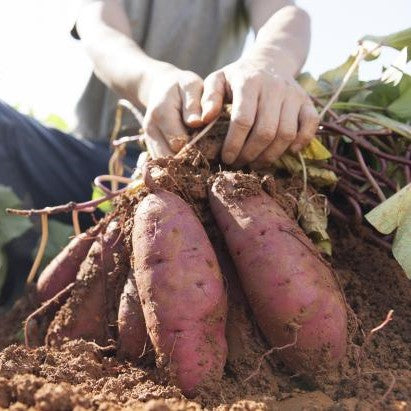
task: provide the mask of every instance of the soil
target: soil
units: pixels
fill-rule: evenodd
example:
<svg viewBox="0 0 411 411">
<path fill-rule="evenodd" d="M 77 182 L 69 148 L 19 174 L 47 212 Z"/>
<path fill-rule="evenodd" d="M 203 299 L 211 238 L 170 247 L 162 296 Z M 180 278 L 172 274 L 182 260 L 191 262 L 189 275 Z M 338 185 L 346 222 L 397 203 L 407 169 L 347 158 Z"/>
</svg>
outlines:
<svg viewBox="0 0 411 411">
<path fill-rule="evenodd" d="M 189 400 L 182 395 L 179 389 L 169 383 L 163 371 L 155 368 L 152 354 L 140 365 L 117 358 L 115 350 L 82 340 L 69 340 L 58 346 L 29 348 L 24 345 L 23 322 L 37 307 L 35 289 L 28 288 L 25 297 L 15 303 L 14 307 L 0 318 L 0 407 L 15 410 L 37 409 L 44 410 L 126 409 L 149 410 L 197 410 L 206 409 L 229 410 L 407 410 L 411 400 L 411 330 L 409 314 L 411 303 L 411 285 L 394 259 L 382 249 L 368 243 L 362 236 L 361 228 L 351 228 L 332 222 L 330 229 L 333 246 L 333 256 L 330 261 L 335 270 L 348 302 L 357 318 L 351 331 L 347 356 L 337 370 L 310 379 L 290 373 L 275 355 L 265 355 L 271 348 L 259 331 L 236 279 L 235 271 L 207 210 L 207 196 L 206 183 L 212 173 L 212 160 L 218 151 L 213 148 L 222 140 L 215 136 L 214 140 L 202 139 L 203 153 L 193 152 L 179 163 L 172 160 L 160 160 L 151 167 L 151 175 L 156 183 L 177 193 L 191 204 L 201 219 L 215 247 L 227 282 L 229 309 L 226 332 L 229 348 L 229 353 L 223 378 L 218 384 L 202 389 L 194 399 Z M 298 191 L 302 185 L 292 180 L 273 179 L 267 176 L 262 179 L 264 189 L 283 201 L 282 205 L 292 217 L 295 213 L 294 190 Z M 129 216 L 140 196 L 145 194 L 140 192 L 135 198 L 121 197 L 116 212 L 124 229 L 125 243 L 129 247 L 130 221 Z M 394 319 L 372 335 L 370 331 L 384 320 L 390 310 L 394 310 Z M 254 190 L 252 186 L 236 194 L 245 196 Z M 284 196 L 286 190 L 291 196 Z"/>
</svg>

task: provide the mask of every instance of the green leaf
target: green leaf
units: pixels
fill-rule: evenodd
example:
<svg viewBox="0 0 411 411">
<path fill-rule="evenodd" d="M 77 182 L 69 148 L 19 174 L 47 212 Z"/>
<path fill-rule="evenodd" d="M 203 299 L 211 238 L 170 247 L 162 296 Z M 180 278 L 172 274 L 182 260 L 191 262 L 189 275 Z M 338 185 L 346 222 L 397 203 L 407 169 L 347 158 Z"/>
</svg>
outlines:
<svg viewBox="0 0 411 411">
<path fill-rule="evenodd" d="M 391 114 L 400 119 L 404 121 L 411 121 L 411 88 L 410 88 L 405 92 L 397 99 L 388 106 L 388 110 Z"/>
<path fill-rule="evenodd" d="M 68 132 L 69 131 L 69 127 L 65 120 L 56 114 L 49 114 L 42 122 L 46 124 L 47 126 L 52 127 L 64 132 Z"/>
<path fill-rule="evenodd" d="M 411 191 L 411 183 L 369 212 L 365 217 L 378 231 L 384 234 L 389 234 L 397 229 L 395 236 L 392 250 L 394 256 L 406 273 L 407 277 L 411 279 Z"/>
<path fill-rule="evenodd" d="M 318 82 L 321 87 L 325 87 L 324 83 L 330 87 L 334 91 L 339 87 L 342 82 L 345 75 L 354 62 L 356 55 L 351 55 L 343 64 L 334 69 L 328 71 L 320 75 Z M 358 66 L 353 73 L 344 87 L 339 99 L 341 100 L 345 100 L 353 96 L 356 92 L 348 91 L 348 89 L 355 89 L 361 86 L 362 83 L 359 81 L 358 74 Z"/>
<path fill-rule="evenodd" d="M 389 129 L 406 138 L 411 140 L 411 126 L 398 121 L 379 113 L 372 112 L 370 113 L 362 114 L 356 113 L 352 113 L 351 117 L 358 120 L 363 120 L 371 123 L 376 124 Z"/>
<path fill-rule="evenodd" d="M 48 241 L 40 269 L 40 271 L 67 245 L 70 240 L 70 237 L 74 234 L 73 229 L 71 225 L 64 224 L 60 222 L 55 220 L 49 219 L 48 226 L 48 233 L 49 231 Z M 38 244 L 37 247 L 33 250 L 32 254 L 34 259 L 38 249 Z"/>
<path fill-rule="evenodd" d="M 405 73 L 403 73 L 403 76 L 401 81 L 398 86 L 399 92 L 400 96 L 401 95 L 406 92 L 411 88 L 411 77 L 409 74 Z"/>
<path fill-rule="evenodd" d="M 0 248 L 0 294 L 7 276 L 8 264 L 8 260 L 6 254 L 4 250 Z"/>
<path fill-rule="evenodd" d="M 317 82 L 311 74 L 307 72 L 300 74 L 297 78 L 297 80 L 303 89 L 310 95 L 316 97 L 324 95 L 331 94 L 333 90 L 331 86 L 326 83 L 322 82 L 322 83 Z"/>
<path fill-rule="evenodd" d="M 399 97 L 400 93 L 399 88 L 394 86 L 391 84 L 378 83 L 370 90 L 371 92 L 366 96 L 365 101 L 370 104 L 382 107 L 386 107 Z"/>
<path fill-rule="evenodd" d="M 354 102 L 350 101 L 346 102 L 342 102 L 336 101 L 338 102 L 333 103 L 331 107 L 336 110 L 352 111 L 361 110 L 380 110 L 384 111 L 384 108 L 382 107 L 371 105 L 372 104 Z"/>
<path fill-rule="evenodd" d="M 101 203 L 97 206 L 103 213 L 107 213 L 113 211 L 113 206 L 111 201 L 108 200 Z M 106 195 L 102 189 L 96 186 L 93 186 L 92 199 L 93 200 L 95 200 L 105 196 Z"/>
<path fill-rule="evenodd" d="M 411 184 L 404 187 L 398 192 L 389 198 L 365 215 L 365 217 L 369 223 L 375 227 L 378 231 L 386 235 L 392 233 L 399 225 L 403 215 L 411 201 Z"/>
<path fill-rule="evenodd" d="M 21 202 L 17 196 L 13 192 L 11 188 L 1 185 L 0 186 L 0 248 L 10 241 L 20 236 L 25 232 L 32 227 L 32 223 L 28 218 L 24 217 L 8 215 L 5 210 L 8 208 L 17 208 L 21 207 Z"/>
<path fill-rule="evenodd" d="M 367 40 L 372 41 L 383 46 L 386 46 L 401 50 L 405 47 L 408 47 L 408 59 L 411 59 L 411 28 L 409 28 L 404 30 L 390 34 L 385 36 L 381 36 L 367 35 L 363 37 L 361 41 Z"/>
<path fill-rule="evenodd" d="M 349 99 L 348 103 L 366 103 L 367 101 L 368 95 L 369 97 L 372 93 L 372 91 L 367 89 L 365 89 L 359 91 Z M 372 104 L 374 103 L 370 102 L 368 103 Z"/>
<path fill-rule="evenodd" d="M 394 256 L 405 272 L 408 278 L 411 279 L 411 195 L 409 200 L 406 205 L 406 208 L 397 230 L 394 240 L 392 250 Z"/>
</svg>

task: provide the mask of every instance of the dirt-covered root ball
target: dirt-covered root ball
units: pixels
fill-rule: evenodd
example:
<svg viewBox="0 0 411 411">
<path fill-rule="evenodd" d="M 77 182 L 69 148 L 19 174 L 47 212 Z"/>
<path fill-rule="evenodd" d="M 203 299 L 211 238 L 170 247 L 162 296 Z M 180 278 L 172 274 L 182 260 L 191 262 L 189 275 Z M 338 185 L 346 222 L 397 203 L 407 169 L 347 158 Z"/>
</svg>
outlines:
<svg viewBox="0 0 411 411">
<path fill-rule="evenodd" d="M 219 227 L 224 236 L 230 253 L 233 259 L 244 290 L 260 327 L 272 346 L 279 347 L 290 344 L 288 348 L 278 351 L 278 355 L 293 371 L 311 374 L 337 364 L 345 354 L 347 334 L 347 315 L 345 303 L 330 266 L 322 259 L 312 243 L 295 222 L 290 219 L 276 201 L 262 190 L 258 179 L 251 175 L 224 172 L 217 176 L 210 191 L 210 205 Z"/>
<path fill-rule="evenodd" d="M 149 336 L 156 352 L 158 365 L 168 369 L 172 379 L 188 397 L 195 394 L 197 388 L 221 378 L 227 354 L 227 345 L 225 337 L 225 328 L 227 308 L 226 294 L 222 276 L 214 251 L 201 223 L 188 204 L 175 194 L 158 188 L 145 197 L 139 204 L 135 212 L 132 242 L 133 246 L 134 272 Z"/>
</svg>

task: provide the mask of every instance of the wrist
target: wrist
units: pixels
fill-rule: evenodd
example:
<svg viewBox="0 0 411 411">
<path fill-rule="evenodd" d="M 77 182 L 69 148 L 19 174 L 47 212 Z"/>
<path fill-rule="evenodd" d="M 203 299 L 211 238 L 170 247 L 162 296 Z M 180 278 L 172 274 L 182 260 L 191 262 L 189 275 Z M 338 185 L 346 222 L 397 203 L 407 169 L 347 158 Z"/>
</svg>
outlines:
<svg viewBox="0 0 411 411">
<path fill-rule="evenodd" d="M 299 66 L 296 60 L 292 55 L 276 45 L 264 46 L 259 46 L 255 46 L 241 58 L 248 60 L 258 67 L 273 74 L 281 75 L 287 77 L 294 77 L 298 74 Z"/>
</svg>

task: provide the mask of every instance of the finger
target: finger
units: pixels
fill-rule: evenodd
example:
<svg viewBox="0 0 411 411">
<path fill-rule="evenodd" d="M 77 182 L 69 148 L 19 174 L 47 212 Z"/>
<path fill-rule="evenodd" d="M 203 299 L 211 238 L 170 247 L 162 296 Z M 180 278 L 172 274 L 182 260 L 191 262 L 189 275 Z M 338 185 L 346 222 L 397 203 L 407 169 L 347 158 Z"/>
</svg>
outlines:
<svg viewBox="0 0 411 411">
<path fill-rule="evenodd" d="M 316 110 L 310 100 L 301 106 L 299 117 L 299 128 L 296 139 L 290 147 L 290 151 L 296 152 L 300 151 L 304 147 L 314 138 L 318 128 L 319 124 L 319 116 Z"/>
<path fill-rule="evenodd" d="M 176 107 L 168 107 L 168 112 L 162 116 L 162 120 L 155 123 L 157 128 L 173 152 L 177 152 L 181 150 L 186 143 L 188 142 L 189 138 L 186 130 L 181 120 L 181 115 L 179 111 Z"/>
<path fill-rule="evenodd" d="M 279 122 L 280 114 L 285 91 L 283 87 L 275 87 L 271 88 L 263 89 L 258 105 L 257 117 L 249 137 L 246 142 L 239 156 L 238 160 L 239 164 L 247 164 L 257 159 L 258 156 L 273 142 L 276 135 Z"/>
<path fill-rule="evenodd" d="M 144 138 L 148 151 L 150 155 L 153 159 L 166 156 L 173 155 L 173 154 L 160 132 L 155 126 L 150 126 L 145 132 Z"/>
<path fill-rule="evenodd" d="M 181 94 L 183 102 L 182 111 L 183 115 L 183 119 L 186 125 L 190 127 L 198 127 L 202 125 L 201 112 L 201 98 L 203 90 L 203 82 L 201 78 L 193 74 L 186 77 L 180 82 Z"/>
<path fill-rule="evenodd" d="M 226 80 L 223 72 L 214 72 L 207 77 L 204 81 L 204 89 L 203 94 L 201 99 L 202 115 L 202 120 L 206 123 L 211 122 L 221 111 L 223 104 L 224 97 L 225 93 L 225 84 Z"/>
<path fill-rule="evenodd" d="M 246 82 L 232 84 L 232 90 L 233 96 L 231 118 L 228 132 L 223 145 L 222 154 L 222 160 L 227 164 L 231 164 L 236 160 L 242 149 L 248 135 L 254 123 L 256 115 L 258 99 L 258 93 L 256 87 Z"/>
<path fill-rule="evenodd" d="M 280 157 L 296 138 L 298 126 L 298 117 L 301 105 L 298 99 L 291 97 L 284 100 L 281 110 L 280 118 L 276 136 L 270 145 L 261 155 L 257 160 L 259 162 L 271 164 Z"/>
</svg>

